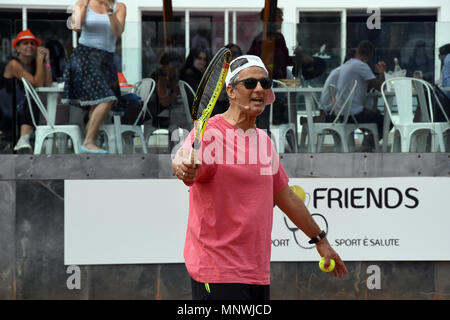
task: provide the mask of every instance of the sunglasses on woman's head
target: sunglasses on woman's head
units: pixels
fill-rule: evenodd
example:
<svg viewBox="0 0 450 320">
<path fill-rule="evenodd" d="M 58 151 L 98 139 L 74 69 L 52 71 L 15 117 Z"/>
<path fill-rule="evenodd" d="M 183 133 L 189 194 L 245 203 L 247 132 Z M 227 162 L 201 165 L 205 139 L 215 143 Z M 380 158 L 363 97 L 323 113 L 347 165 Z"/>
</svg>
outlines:
<svg viewBox="0 0 450 320">
<path fill-rule="evenodd" d="M 244 84 L 245 88 L 251 90 L 251 89 L 255 89 L 259 81 L 259 84 L 260 82 L 262 88 L 265 89 L 270 89 L 272 86 L 272 79 L 266 78 L 262 78 L 258 79 L 254 78 L 248 78 L 246 79 L 240 80 L 236 82 L 235 83 L 235 84 L 242 83 Z"/>
</svg>

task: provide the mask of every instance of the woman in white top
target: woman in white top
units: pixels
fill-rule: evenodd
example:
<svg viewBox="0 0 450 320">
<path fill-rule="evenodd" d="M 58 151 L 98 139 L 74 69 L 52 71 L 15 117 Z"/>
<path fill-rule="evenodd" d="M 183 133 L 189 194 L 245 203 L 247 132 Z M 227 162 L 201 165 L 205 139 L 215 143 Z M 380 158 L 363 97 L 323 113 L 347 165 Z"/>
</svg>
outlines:
<svg viewBox="0 0 450 320">
<path fill-rule="evenodd" d="M 89 120 L 86 126 L 85 138 L 80 150 L 84 153 L 107 153 L 107 151 L 99 148 L 95 143 L 99 128 L 111 108 L 120 98 L 120 89 L 117 74 L 117 70 L 114 64 L 114 54 L 117 40 L 124 30 L 126 15 L 126 8 L 125 4 L 111 0 L 79 0 L 75 6 L 72 22 L 73 29 L 81 33 L 78 45 L 71 57 L 69 65 L 64 74 L 65 87 L 62 102 L 85 108 L 89 111 Z"/>
</svg>

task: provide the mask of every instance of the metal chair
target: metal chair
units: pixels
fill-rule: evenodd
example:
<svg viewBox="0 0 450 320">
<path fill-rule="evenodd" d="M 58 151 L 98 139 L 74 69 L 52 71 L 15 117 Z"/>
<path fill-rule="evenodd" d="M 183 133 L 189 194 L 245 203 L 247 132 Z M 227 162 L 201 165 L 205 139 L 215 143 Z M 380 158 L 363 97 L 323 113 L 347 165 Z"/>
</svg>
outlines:
<svg viewBox="0 0 450 320">
<path fill-rule="evenodd" d="M 307 113 L 307 117 L 300 117 L 301 134 L 299 144 L 299 148 L 301 152 L 307 151 L 311 153 L 316 153 L 316 142 L 317 136 L 314 131 L 314 128 L 310 128 L 310 123 L 321 122 L 325 122 L 332 117 L 332 111 L 335 106 L 336 102 L 336 87 L 331 84 L 321 92 L 320 98 L 318 97 L 316 92 L 310 92 L 310 100 L 305 97 L 305 101 Z M 320 101 L 324 94 L 328 94 L 330 99 L 331 106 L 329 109 L 325 109 L 325 106 L 322 106 Z M 325 116 L 321 115 L 321 109 Z M 308 101 L 310 101 L 310 104 L 308 108 Z M 306 138 L 311 135 L 310 139 Z"/>
<path fill-rule="evenodd" d="M 133 87 L 132 92 L 138 95 L 142 99 L 143 103 L 142 108 L 133 124 L 121 124 L 121 116 L 118 112 L 113 114 L 113 124 L 102 124 L 99 130 L 106 133 L 108 142 L 109 152 L 122 154 L 124 146 L 132 146 L 131 150 L 127 150 L 127 153 L 135 153 L 134 136 L 138 136 L 141 141 L 142 149 L 143 153 L 147 153 L 147 146 L 142 125 L 138 124 L 141 119 L 144 120 L 146 116 L 151 115 L 148 109 L 148 103 L 155 89 L 155 81 L 150 78 L 146 78 L 137 82 Z M 126 135 L 126 133 L 132 133 L 132 136 Z M 124 143 L 124 139 L 127 143 Z"/>
<path fill-rule="evenodd" d="M 445 153 L 445 147 L 444 134 L 450 127 L 448 123 L 448 117 L 446 116 L 447 123 L 437 123 L 433 122 L 433 106 L 431 98 L 431 93 L 435 94 L 430 84 L 423 80 L 415 78 L 403 77 L 399 77 L 386 80 L 381 87 L 382 96 L 388 113 L 394 126 L 394 140 L 391 149 L 392 152 L 410 152 L 413 142 L 417 142 L 416 135 L 420 130 L 430 132 L 432 135 L 431 152 L 435 152 L 439 150 Z M 385 94 L 385 90 L 388 83 L 393 87 L 397 102 L 398 116 L 393 117 L 392 107 L 389 103 Z M 422 122 L 414 122 L 413 96 L 415 93 L 418 97 Z M 445 113 L 439 101 L 438 103 L 441 109 Z M 424 96 L 426 91 L 427 97 Z"/>
<path fill-rule="evenodd" d="M 63 133 L 67 135 L 72 139 L 73 149 L 75 154 L 79 154 L 79 148 L 81 144 L 81 131 L 79 125 L 55 125 L 55 119 L 51 118 L 33 86 L 25 78 L 21 78 L 24 86 L 27 101 L 33 123 L 36 129 L 35 132 L 35 141 L 34 154 L 40 154 L 42 150 L 44 142 L 47 137 L 56 133 Z M 39 119 L 35 119 L 32 108 L 31 100 L 33 100 L 44 117 L 46 121 L 46 125 L 39 125 L 38 122 Z"/>
<path fill-rule="evenodd" d="M 153 124 L 153 116 L 150 111 L 148 104 L 152 95 L 153 94 L 156 87 L 156 83 L 154 79 L 148 78 L 153 81 L 154 85 L 153 89 L 147 100 L 145 115 L 146 119 L 143 125 L 142 125 L 144 133 L 144 137 L 147 145 L 150 143 L 150 139 L 154 136 L 158 137 L 158 136 L 162 135 L 169 136 L 169 131 L 168 129 L 155 127 Z M 167 112 L 169 111 L 164 109 L 162 113 Z M 137 86 L 139 83 L 138 81 Z"/>
<path fill-rule="evenodd" d="M 273 80 L 273 82 L 282 87 L 286 89 L 287 93 L 288 120 L 288 123 L 277 124 L 273 124 L 273 104 L 270 105 L 270 130 L 275 140 L 276 145 L 278 153 L 285 153 L 286 140 L 287 140 L 289 134 L 293 140 L 293 151 L 298 153 L 298 144 L 296 135 L 295 124 L 291 120 L 291 110 L 290 93 L 289 88 L 283 81 Z"/>
<path fill-rule="evenodd" d="M 326 134 L 332 134 L 334 138 L 336 147 L 340 148 L 342 152 L 346 152 L 353 151 L 354 147 L 354 132 L 357 128 L 356 124 L 347 122 L 350 115 L 350 111 L 354 93 L 358 82 L 355 80 L 346 85 L 346 87 L 337 95 L 336 102 L 331 111 L 335 113 L 336 116 L 333 122 L 329 123 L 315 123 L 315 132 L 317 136 L 317 152 L 322 152 L 323 141 Z M 339 102 L 343 97 L 344 101 L 340 107 Z M 347 97 L 342 96 L 348 92 Z M 346 89 L 349 88 L 349 91 Z"/>
<path fill-rule="evenodd" d="M 444 146 L 442 147 L 441 148 L 441 152 L 446 152 L 448 148 L 445 148 L 449 145 L 445 143 L 446 141 L 448 141 L 448 136 L 450 133 L 450 121 L 446 111 L 445 110 L 438 96 L 435 92 L 434 88 L 430 86 L 433 93 L 435 95 L 436 101 L 444 116 L 446 120 L 446 122 L 433 122 L 435 125 L 435 129 L 442 137 L 444 141 Z M 439 143 L 439 139 L 434 139 L 433 142 L 435 144 L 434 148 L 436 151 L 437 147 L 436 144 Z M 430 114 L 434 114 L 433 110 L 430 109 Z"/>
<path fill-rule="evenodd" d="M 338 149 L 342 152 L 348 152 L 354 150 L 354 141 L 353 136 L 354 132 L 357 128 L 356 124 L 347 122 L 350 115 L 350 108 L 357 83 L 356 79 L 348 84 L 346 86 L 338 95 L 334 101 L 336 101 L 329 112 L 335 115 L 333 122 L 325 122 L 326 117 L 314 117 L 313 110 L 308 110 L 307 116 L 313 127 L 309 131 L 306 121 L 302 126 L 302 130 L 301 145 L 304 145 L 306 138 L 306 134 L 311 134 L 310 142 L 315 145 L 309 146 L 310 152 L 321 152 L 325 136 L 331 134 L 333 137 L 336 149 Z M 340 107 L 338 104 L 344 93 L 348 93 Z M 324 122 L 317 122 L 321 120 Z M 317 99 L 315 99 L 317 104 Z"/>
<path fill-rule="evenodd" d="M 193 126 L 191 115 L 191 107 L 189 101 L 189 95 L 193 99 L 195 96 L 195 92 L 190 85 L 186 82 L 180 79 L 178 83 L 179 87 L 181 96 L 186 116 L 187 122 L 188 123 L 190 127 L 187 129 L 190 130 L 194 127 Z"/>
</svg>

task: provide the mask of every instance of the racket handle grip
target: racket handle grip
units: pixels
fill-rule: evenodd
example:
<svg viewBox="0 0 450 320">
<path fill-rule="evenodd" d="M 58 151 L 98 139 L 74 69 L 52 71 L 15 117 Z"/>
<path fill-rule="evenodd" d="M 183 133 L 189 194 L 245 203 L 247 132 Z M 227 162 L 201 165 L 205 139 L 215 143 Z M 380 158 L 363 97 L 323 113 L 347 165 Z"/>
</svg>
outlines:
<svg viewBox="0 0 450 320">
<path fill-rule="evenodd" d="M 189 158 L 190 156 L 190 160 L 191 164 L 194 164 L 195 162 L 195 149 L 193 148 L 191 148 L 190 154 Z"/>
<path fill-rule="evenodd" d="M 195 164 L 196 154 L 196 152 L 200 150 L 200 143 L 201 143 L 199 138 L 201 135 L 201 126 L 199 121 L 197 120 L 198 121 L 194 121 L 194 141 L 192 146 L 190 155 L 191 163 L 194 164 Z"/>
</svg>

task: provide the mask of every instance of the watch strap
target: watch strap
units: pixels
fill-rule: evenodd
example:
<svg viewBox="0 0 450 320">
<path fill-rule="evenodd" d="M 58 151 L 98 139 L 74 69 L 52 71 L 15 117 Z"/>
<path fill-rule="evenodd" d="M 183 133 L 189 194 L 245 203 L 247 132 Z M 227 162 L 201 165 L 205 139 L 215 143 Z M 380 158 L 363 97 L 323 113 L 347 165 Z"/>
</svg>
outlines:
<svg viewBox="0 0 450 320">
<path fill-rule="evenodd" d="M 317 236 L 313 238 L 307 243 L 312 244 L 318 243 L 321 240 L 326 237 L 326 233 L 323 229 L 320 234 Z"/>
</svg>

